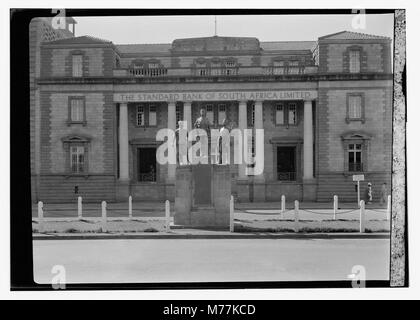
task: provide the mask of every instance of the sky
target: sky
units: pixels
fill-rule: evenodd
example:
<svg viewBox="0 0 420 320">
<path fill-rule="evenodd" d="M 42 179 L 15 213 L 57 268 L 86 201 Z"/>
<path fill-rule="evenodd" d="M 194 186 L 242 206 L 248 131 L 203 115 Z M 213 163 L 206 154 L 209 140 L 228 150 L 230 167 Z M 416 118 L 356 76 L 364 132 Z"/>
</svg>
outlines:
<svg viewBox="0 0 420 320">
<path fill-rule="evenodd" d="M 381 15 L 366 15 L 365 25 L 358 24 L 354 29 L 355 15 L 284 15 L 217 15 L 217 36 L 255 37 L 262 41 L 314 41 L 321 36 L 346 30 L 384 36 L 393 38 L 393 24 L 394 18 L 392 14 L 385 14 Z M 88 35 L 111 41 L 117 44 L 146 43 L 171 43 L 174 39 L 194 37 L 215 36 L 215 15 L 202 15 L 200 16 L 150 16 L 94 17 L 73 17 L 77 20 L 76 31 L 76 36 Z"/>
</svg>

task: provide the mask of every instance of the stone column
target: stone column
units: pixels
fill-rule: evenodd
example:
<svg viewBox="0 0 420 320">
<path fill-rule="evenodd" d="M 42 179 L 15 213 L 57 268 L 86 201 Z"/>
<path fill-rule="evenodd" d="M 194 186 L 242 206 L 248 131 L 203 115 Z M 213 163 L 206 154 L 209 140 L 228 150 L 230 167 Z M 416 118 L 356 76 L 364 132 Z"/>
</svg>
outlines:
<svg viewBox="0 0 420 320">
<path fill-rule="evenodd" d="M 172 130 L 175 131 L 176 129 L 176 106 L 175 102 L 168 102 L 168 121 L 167 128 Z M 176 164 L 168 164 L 168 181 L 172 182 L 175 180 L 176 168 Z"/>
<path fill-rule="evenodd" d="M 239 130 L 243 130 L 247 128 L 247 101 L 240 101 L 239 104 L 239 108 L 238 113 L 239 111 L 238 120 L 238 124 Z M 238 175 L 239 179 L 246 179 L 246 165 L 244 162 L 244 158 L 241 165 L 240 163 L 238 166 Z M 243 131 L 242 131 L 242 135 L 244 135 Z"/>
<path fill-rule="evenodd" d="M 127 103 L 120 103 L 119 108 L 119 172 L 119 178 L 117 186 L 116 195 L 118 201 L 123 201 L 127 200 L 130 192 L 129 179 L 129 154 L 128 131 L 128 108 Z"/>
<path fill-rule="evenodd" d="M 312 105 L 312 101 L 304 101 L 304 159 L 304 170 L 303 179 L 313 179 L 313 136 Z"/>
<path fill-rule="evenodd" d="M 191 109 L 191 102 L 184 102 L 183 112 L 184 114 L 184 121 L 187 121 L 187 127 L 188 133 L 191 130 L 192 126 Z"/>
<path fill-rule="evenodd" d="M 316 184 L 313 173 L 313 132 L 312 101 L 308 100 L 304 102 L 304 132 L 303 155 L 303 201 L 312 201 L 316 200 Z"/>
<path fill-rule="evenodd" d="M 128 131 L 128 107 L 126 103 L 120 103 L 119 112 L 119 181 L 129 181 L 129 154 Z"/>
</svg>

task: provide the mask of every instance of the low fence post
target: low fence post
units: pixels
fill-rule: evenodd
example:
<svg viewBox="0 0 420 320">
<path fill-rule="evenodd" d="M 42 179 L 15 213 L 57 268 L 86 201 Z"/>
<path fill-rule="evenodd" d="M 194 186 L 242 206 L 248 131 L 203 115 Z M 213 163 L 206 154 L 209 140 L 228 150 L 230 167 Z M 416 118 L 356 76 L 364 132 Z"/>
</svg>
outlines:
<svg viewBox="0 0 420 320">
<path fill-rule="evenodd" d="M 387 220 L 389 221 L 391 218 L 391 195 L 388 195 L 387 200 L 387 210 L 386 215 L 387 213 Z"/>
<path fill-rule="evenodd" d="M 230 232 L 234 232 L 234 199 L 232 195 L 231 194 L 230 203 L 230 221 L 229 225 L 230 229 Z"/>
<path fill-rule="evenodd" d="M 297 200 L 295 200 L 294 205 L 294 230 L 295 232 L 299 232 L 299 201 Z"/>
<path fill-rule="evenodd" d="M 130 194 L 129 199 L 129 219 L 132 219 L 132 197 Z"/>
<path fill-rule="evenodd" d="M 360 202 L 360 233 L 364 233 L 365 231 L 365 202 L 366 201 L 362 200 Z"/>
<path fill-rule="evenodd" d="M 280 215 L 281 213 L 281 219 L 284 219 L 284 214 L 286 210 L 285 206 L 285 202 L 286 200 L 284 195 L 282 195 L 281 198 L 281 210 Z"/>
<path fill-rule="evenodd" d="M 333 211 L 333 220 L 336 220 L 336 216 L 338 208 L 338 196 L 336 195 L 334 195 Z"/>
<path fill-rule="evenodd" d="M 38 203 L 38 232 L 43 232 L 44 230 L 44 216 L 43 207 L 43 203 L 44 202 L 40 201 Z"/>
<path fill-rule="evenodd" d="M 107 232 L 107 205 L 106 201 L 102 201 L 101 206 L 102 204 L 102 232 Z"/>
<path fill-rule="evenodd" d="M 78 198 L 78 218 L 81 219 L 82 219 L 82 198 L 80 195 Z"/>
<path fill-rule="evenodd" d="M 165 231 L 168 232 L 170 231 L 170 204 L 169 200 L 166 200 L 165 203 Z"/>
</svg>

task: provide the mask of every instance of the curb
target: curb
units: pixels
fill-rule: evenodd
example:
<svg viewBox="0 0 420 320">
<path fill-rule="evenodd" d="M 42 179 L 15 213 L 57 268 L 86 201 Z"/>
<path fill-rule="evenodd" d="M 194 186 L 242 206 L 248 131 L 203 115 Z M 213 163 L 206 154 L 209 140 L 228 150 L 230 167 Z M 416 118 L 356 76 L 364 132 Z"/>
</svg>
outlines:
<svg viewBox="0 0 420 320">
<path fill-rule="evenodd" d="M 195 239 L 390 239 L 390 233 L 366 233 L 362 234 L 358 233 L 291 233 L 282 233 L 278 234 L 270 233 L 244 233 L 222 234 L 180 234 L 166 233 L 164 234 L 100 234 L 85 234 L 69 235 L 71 234 L 56 235 L 52 234 L 46 235 L 33 234 L 33 240 L 93 240 L 116 239 Z"/>
</svg>

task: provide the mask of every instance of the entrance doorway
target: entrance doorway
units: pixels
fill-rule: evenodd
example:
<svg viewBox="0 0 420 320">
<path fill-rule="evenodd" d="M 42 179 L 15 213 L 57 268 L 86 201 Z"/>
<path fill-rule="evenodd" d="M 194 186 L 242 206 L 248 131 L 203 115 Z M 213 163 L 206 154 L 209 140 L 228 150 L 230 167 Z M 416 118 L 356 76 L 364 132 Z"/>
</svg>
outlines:
<svg viewBox="0 0 420 320">
<path fill-rule="evenodd" d="M 286 146 L 288 147 L 277 147 L 277 180 L 286 181 L 296 181 L 296 147 Z"/>
<path fill-rule="evenodd" d="M 156 148 L 152 147 L 143 147 L 137 149 L 138 175 L 138 181 L 143 182 L 155 182 L 157 174 L 156 173 Z"/>
</svg>

